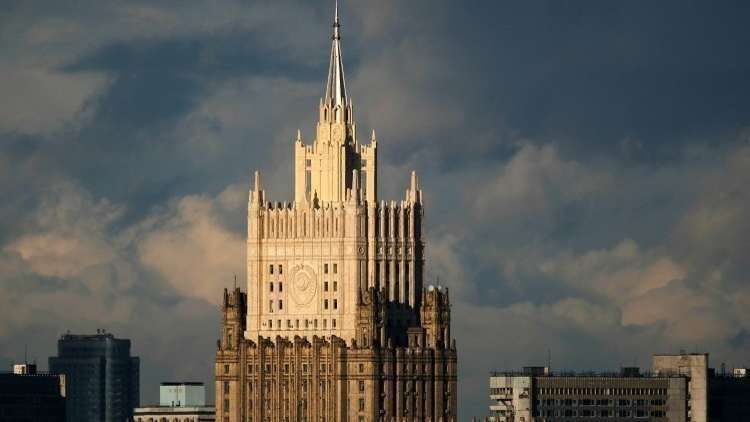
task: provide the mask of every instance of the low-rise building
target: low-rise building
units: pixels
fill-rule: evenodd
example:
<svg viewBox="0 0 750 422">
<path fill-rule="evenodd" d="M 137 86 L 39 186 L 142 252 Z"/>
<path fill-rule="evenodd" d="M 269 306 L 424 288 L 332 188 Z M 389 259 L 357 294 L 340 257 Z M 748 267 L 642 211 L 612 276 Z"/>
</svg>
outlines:
<svg viewBox="0 0 750 422">
<path fill-rule="evenodd" d="M 726 371 L 723 366 L 720 374 L 708 367 L 708 353 L 681 353 L 677 354 L 658 354 L 653 356 L 651 372 L 641 373 L 639 368 L 630 367 L 622 368 L 618 373 L 552 372 L 547 367 L 525 367 L 522 371 L 493 373 L 490 378 L 491 415 L 487 420 L 495 422 L 539 422 L 615 420 L 619 421 L 638 420 L 673 422 L 737 422 L 750 420 L 750 373 L 745 367 Z"/>
<path fill-rule="evenodd" d="M 200 382 L 165 382 L 160 384 L 160 396 L 159 405 L 135 408 L 133 422 L 206 422 L 215 420 L 215 407 L 205 405 L 205 385 Z"/>
<path fill-rule="evenodd" d="M 652 372 L 643 373 L 637 368 L 623 368 L 618 373 L 554 373 L 543 367 L 528 367 L 519 372 L 496 372 L 490 378 L 491 416 L 490 420 L 498 422 L 543 422 L 599 420 L 605 419 L 622 421 L 633 420 L 642 420 L 670 422 L 706 422 L 708 415 L 708 354 L 680 354 L 676 355 L 654 355 Z"/>
</svg>

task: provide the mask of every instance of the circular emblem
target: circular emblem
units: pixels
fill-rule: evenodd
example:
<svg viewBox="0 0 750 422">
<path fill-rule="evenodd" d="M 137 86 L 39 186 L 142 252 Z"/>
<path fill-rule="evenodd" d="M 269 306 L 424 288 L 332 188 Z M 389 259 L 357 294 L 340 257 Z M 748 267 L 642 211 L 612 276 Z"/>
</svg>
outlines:
<svg viewBox="0 0 750 422">
<path fill-rule="evenodd" d="M 292 289 L 291 293 L 294 301 L 298 306 L 306 306 L 310 304 L 315 297 L 317 284 L 315 272 L 311 266 L 307 265 L 299 265 L 294 267 L 294 271 L 292 281 Z"/>
<path fill-rule="evenodd" d="M 359 246 L 358 251 L 359 255 L 362 256 L 364 255 L 365 251 L 365 247 L 363 246 Z"/>
</svg>

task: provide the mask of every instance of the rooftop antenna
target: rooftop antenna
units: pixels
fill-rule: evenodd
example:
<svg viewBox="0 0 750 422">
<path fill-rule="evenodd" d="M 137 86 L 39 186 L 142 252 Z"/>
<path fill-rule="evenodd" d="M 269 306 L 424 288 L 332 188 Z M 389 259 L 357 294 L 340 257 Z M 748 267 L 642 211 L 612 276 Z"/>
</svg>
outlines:
<svg viewBox="0 0 750 422">
<path fill-rule="evenodd" d="M 548 372 L 551 372 L 551 348 L 548 348 L 547 364 Z"/>
<path fill-rule="evenodd" d="M 236 291 L 237 285 L 237 276 L 235 272 L 234 277 L 234 288 Z"/>
</svg>

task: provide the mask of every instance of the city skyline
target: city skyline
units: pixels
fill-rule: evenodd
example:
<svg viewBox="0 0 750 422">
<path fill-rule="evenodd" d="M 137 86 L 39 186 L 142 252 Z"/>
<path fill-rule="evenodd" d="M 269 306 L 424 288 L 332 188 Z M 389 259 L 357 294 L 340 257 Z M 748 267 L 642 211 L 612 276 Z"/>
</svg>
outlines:
<svg viewBox="0 0 750 422">
<path fill-rule="evenodd" d="M 342 2 L 347 43 L 344 60 L 361 136 L 375 127 L 381 148 L 381 197 L 400 198 L 411 168 L 418 170 L 427 206 L 427 282 L 450 287 L 453 328 L 459 346 L 459 418 L 487 413 L 486 379 L 490 370 L 546 363 L 548 353 L 571 368 L 613 368 L 625 363 L 645 366 L 652 352 L 709 351 L 715 364 L 748 366 L 750 287 L 746 279 L 750 199 L 743 182 L 750 179 L 750 107 L 743 101 L 750 93 L 745 55 L 747 6 L 669 3 L 646 7 L 629 4 L 483 3 L 418 2 L 377 4 Z M 261 169 L 270 198 L 292 198 L 292 143 L 299 127 L 309 140 L 327 66 L 331 2 L 290 2 L 153 4 L 146 2 L 115 6 L 81 2 L 70 8 L 43 2 L 16 2 L 3 16 L 0 129 L 0 193 L 11 200 L 0 206 L 0 365 L 22 360 L 24 343 L 40 363 L 53 354 L 55 341 L 64 331 L 91 332 L 101 327 L 133 341 L 133 353 L 141 357 L 142 402 L 153 402 L 160 380 L 193 378 L 210 384 L 222 289 L 244 279 L 245 208 L 253 169 Z"/>
</svg>

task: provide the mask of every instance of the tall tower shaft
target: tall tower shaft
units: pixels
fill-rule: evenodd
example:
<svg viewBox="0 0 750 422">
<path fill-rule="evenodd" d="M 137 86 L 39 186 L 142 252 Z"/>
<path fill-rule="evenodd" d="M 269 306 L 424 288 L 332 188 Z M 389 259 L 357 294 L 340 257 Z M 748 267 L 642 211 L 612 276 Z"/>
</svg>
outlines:
<svg viewBox="0 0 750 422">
<path fill-rule="evenodd" d="M 374 132 L 366 145 L 358 140 L 353 108 L 344 77 L 339 7 L 335 9 L 329 69 L 324 94 L 319 103 L 319 117 L 312 144 L 306 143 L 299 131 L 294 142 L 294 201 L 275 203 L 265 191 L 258 171 L 249 194 L 247 221 L 247 293 L 237 288 L 224 294 L 222 328 L 216 354 L 216 417 L 224 421 L 424 421 L 456 421 L 456 348 L 450 333 L 450 305 L 447 289 L 423 287 L 424 262 L 423 213 L 422 193 L 414 171 L 401 201 L 379 202 L 377 191 L 377 143 Z"/>
</svg>

